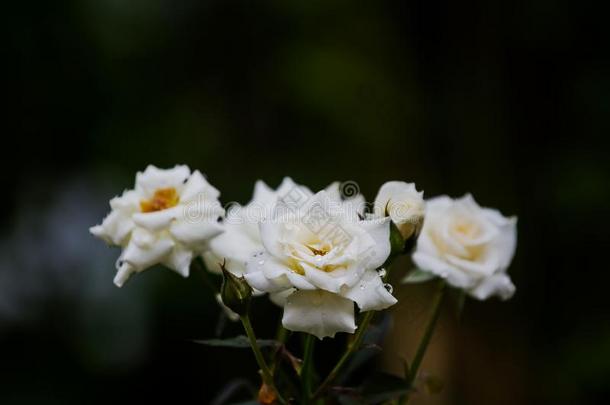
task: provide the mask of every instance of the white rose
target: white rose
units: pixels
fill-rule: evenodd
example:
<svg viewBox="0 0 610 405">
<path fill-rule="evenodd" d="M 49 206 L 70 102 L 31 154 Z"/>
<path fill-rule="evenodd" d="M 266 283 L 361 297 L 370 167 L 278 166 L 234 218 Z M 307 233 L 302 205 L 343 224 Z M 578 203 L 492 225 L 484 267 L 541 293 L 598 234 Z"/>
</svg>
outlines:
<svg viewBox="0 0 610 405">
<path fill-rule="evenodd" d="M 303 200 L 299 197 L 279 199 L 271 216 L 260 223 L 260 233 L 264 249 L 248 260 L 245 277 L 252 287 L 261 291 L 275 293 L 274 302 L 284 305 L 283 324 L 288 330 L 308 332 L 320 338 L 334 336 L 336 332 L 354 332 L 356 328 L 354 317 L 354 302 L 364 311 L 384 309 L 396 303 L 396 299 L 387 291 L 376 269 L 384 263 L 390 252 L 389 233 L 389 218 L 370 220 L 360 220 L 358 211 L 354 209 L 354 199 L 343 201 L 334 193 L 332 184 L 330 189 L 318 193 Z"/>
<path fill-rule="evenodd" d="M 253 254 L 264 250 L 259 229 L 259 225 L 262 220 L 271 216 L 278 199 L 301 198 L 305 201 L 314 195 L 307 187 L 296 183 L 289 177 L 285 177 L 279 187 L 275 190 L 271 189 L 264 181 L 258 180 L 255 184 L 253 196 L 250 202 L 244 206 L 237 204 L 231 205 L 222 224 L 223 232 L 210 241 L 209 250 L 202 254 L 207 268 L 214 273 L 220 273 L 220 263 L 225 263 L 225 269 L 238 276 L 245 274 L 246 264 Z M 325 189 L 331 198 L 344 203 L 347 208 L 363 214 L 365 202 L 364 198 L 360 193 L 345 200 L 341 194 L 339 182 L 334 182 Z M 272 300 L 276 302 L 276 297 L 272 294 Z"/>
<path fill-rule="evenodd" d="M 305 195 L 314 195 L 311 191 L 305 187 L 297 184 L 287 176 L 276 190 L 271 189 L 267 184 L 260 180 L 256 182 L 252 199 L 245 207 L 237 204 L 231 206 L 222 224 L 223 232 L 210 241 L 209 250 L 204 253 L 203 257 L 207 268 L 214 273 L 221 273 L 219 264 L 224 262 L 227 270 L 239 277 L 245 273 L 246 263 L 254 253 L 261 251 L 263 247 L 258 224 L 266 217 L 270 215 L 279 197 L 286 195 L 293 189 L 298 190 Z"/>
<path fill-rule="evenodd" d="M 405 240 L 418 233 L 421 227 L 424 218 L 425 210 L 425 203 L 423 197 L 423 192 L 418 192 L 415 187 L 415 183 L 408 183 L 400 181 L 390 181 L 381 186 L 374 203 L 374 212 L 375 216 L 382 217 L 388 214 L 399 230 Z"/>
<path fill-rule="evenodd" d="M 178 166 L 165 170 L 149 165 L 144 172 L 138 172 L 136 176 L 135 188 L 124 192 L 122 196 L 113 198 L 110 202 L 112 210 L 100 225 L 89 228 L 92 234 L 101 238 L 110 244 L 124 248 L 117 262 L 117 273 L 113 282 L 120 287 L 134 272 L 140 272 L 156 264 L 162 264 L 186 277 L 193 256 L 199 254 L 204 250 L 209 239 L 222 232 L 217 219 L 225 213 L 218 200 L 219 191 L 209 184 L 198 170 L 191 173 L 187 166 Z"/>
<path fill-rule="evenodd" d="M 412 259 L 420 269 L 446 279 L 448 283 L 455 287 L 463 289 L 473 297 L 482 300 L 494 295 L 507 299 L 513 295 L 515 288 L 506 272 L 515 252 L 516 244 L 516 217 L 505 218 L 497 210 L 480 207 L 475 201 L 469 194 L 459 199 L 452 199 L 446 196 L 438 197 L 427 201 L 425 221 Z"/>
</svg>

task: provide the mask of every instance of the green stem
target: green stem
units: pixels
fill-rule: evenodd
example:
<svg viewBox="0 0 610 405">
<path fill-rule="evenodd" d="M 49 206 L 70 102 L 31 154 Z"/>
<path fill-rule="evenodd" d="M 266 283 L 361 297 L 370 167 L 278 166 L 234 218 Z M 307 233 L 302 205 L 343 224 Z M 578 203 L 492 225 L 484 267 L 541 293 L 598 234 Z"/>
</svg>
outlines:
<svg viewBox="0 0 610 405">
<path fill-rule="evenodd" d="M 441 304 L 444 296 L 445 288 L 445 281 L 441 279 L 442 280 L 438 280 L 437 289 L 433 300 L 431 314 L 422 337 L 410 366 L 410 372 L 407 378 L 408 386 L 411 388 L 417 376 L 418 371 L 432 336 L 440 314 Z M 405 394 L 400 400 L 399 403 L 403 405 L 407 403 L 409 399 L 409 394 Z"/>
<path fill-rule="evenodd" d="M 313 399 L 317 398 L 327 390 L 351 356 L 360 346 L 364 338 L 365 332 L 369 325 L 374 315 L 374 311 L 367 311 L 365 314 L 352 342 L 348 346 L 346 350 L 335 366 L 313 395 Z"/>
<path fill-rule="evenodd" d="M 277 341 L 281 344 L 285 344 L 288 336 L 288 330 L 283 327 L 280 318 L 280 322 L 277 329 L 276 334 L 276 341 Z"/>
<path fill-rule="evenodd" d="M 310 334 L 306 334 L 305 338 L 303 360 L 303 364 L 301 370 L 301 374 L 303 402 L 305 404 L 309 403 L 312 391 L 312 380 L 314 367 L 313 362 L 313 356 L 315 344 L 315 337 Z"/>
<path fill-rule="evenodd" d="M 240 316 L 241 321 L 243 325 L 258 365 L 261 371 L 263 382 L 275 392 L 279 402 L 281 403 L 285 403 L 285 401 L 281 396 L 274 383 L 273 375 L 266 362 L 259 346 L 248 314 Z"/>
</svg>

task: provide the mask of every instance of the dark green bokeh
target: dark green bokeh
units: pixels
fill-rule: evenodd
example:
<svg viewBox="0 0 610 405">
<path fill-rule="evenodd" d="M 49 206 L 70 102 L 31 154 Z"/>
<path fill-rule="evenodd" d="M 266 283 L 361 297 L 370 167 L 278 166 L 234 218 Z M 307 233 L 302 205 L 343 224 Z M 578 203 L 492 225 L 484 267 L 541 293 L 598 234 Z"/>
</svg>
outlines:
<svg viewBox="0 0 610 405">
<path fill-rule="evenodd" d="M 427 195 L 472 193 L 480 203 L 519 217 L 519 245 L 511 273 L 518 292 L 510 302 L 467 302 L 465 324 L 480 331 L 489 359 L 462 343 L 462 373 L 449 403 L 487 403 L 469 394 L 478 381 L 468 377 L 476 364 L 489 368 L 486 378 L 502 381 L 505 365 L 513 377 L 505 382 L 525 403 L 598 403 L 609 393 L 610 357 L 607 292 L 608 205 L 610 174 L 604 138 L 609 132 L 610 80 L 605 15 L 591 1 L 571 4 L 547 1 L 475 2 L 416 1 L 340 2 L 151 1 L 86 0 L 59 2 L 8 2 L 3 13 L 9 108 L 2 169 L 5 190 L 0 251 L 0 404 L 42 403 L 98 403 L 161 400 L 184 403 L 209 403 L 225 382 L 240 375 L 254 380 L 255 363 L 243 353 L 199 347 L 186 339 L 213 337 L 219 310 L 197 275 L 186 280 L 160 269 L 135 277 L 120 291 L 111 285 L 116 254 L 88 235 L 86 228 L 103 218 L 109 197 L 132 185 L 134 173 L 151 163 L 164 167 L 183 162 L 204 172 L 222 192 L 222 201 L 248 201 L 257 178 L 276 186 L 286 174 L 316 190 L 335 180 L 355 180 L 369 200 L 385 180 L 413 180 Z M 278 310 L 261 302 L 266 317 L 254 322 L 273 327 Z M 485 364 L 496 358 L 511 358 L 510 364 Z M 225 334 L 237 334 L 240 327 L 231 324 Z M 513 403 L 496 397 L 494 403 Z"/>
</svg>

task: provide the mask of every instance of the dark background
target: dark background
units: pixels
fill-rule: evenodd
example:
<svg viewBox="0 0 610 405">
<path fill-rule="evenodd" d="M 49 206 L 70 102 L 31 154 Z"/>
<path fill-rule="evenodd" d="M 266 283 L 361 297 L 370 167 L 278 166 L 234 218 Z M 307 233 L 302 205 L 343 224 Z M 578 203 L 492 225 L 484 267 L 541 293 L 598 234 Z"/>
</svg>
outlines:
<svg viewBox="0 0 610 405">
<path fill-rule="evenodd" d="M 213 337 L 220 314 L 197 273 L 187 280 L 159 268 L 135 277 L 121 290 L 111 285 L 117 251 L 88 235 L 88 227 L 102 220 L 111 197 L 132 186 L 135 172 L 152 163 L 165 168 L 181 162 L 201 170 L 222 193 L 222 202 L 247 202 L 259 177 L 275 187 L 286 174 L 316 190 L 335 180 L 355 180 L 369 200 L 386 180 L 414 181 L 427 195 L 472 193 L 480 203 L 520 217 L 518 250 L 510 272 L 518 290 L 512 301 L 467 302 L 460 326 L 445 314 L 424 367 L 445 379 L 444 395 L 416 398 L 422 403 L 465 404 L 602 404 L 610 392 L 610 329 L 607 299 L 610 166 L 604 139 L 609 132 L 610 82 L 607 15 L 591 1 L 393 1 L 285 2 L 223 1 L 77 0 L 60 2 L 8 2 L 3 5 L 5 103 L 0 234 L 0 404 L 132 403 L 165 400 L 175 403 L 210 403 L 224 383 L 240 375 L 257 382 L 251 353 L 195 345 L 187 339 Z M 381 364 L 396 371 L 394 349 L 410 357 L 429 298 L 426 287 L 398 288 L 400 302 Z M 254 317 L 261 335 L 270 337 L 279 313 L 263 301 Z M 320 345 L 329 355 L 342 339 Z M 228 325 L 224 337 L 241 333 L 238 325 Z"/>
</svg>

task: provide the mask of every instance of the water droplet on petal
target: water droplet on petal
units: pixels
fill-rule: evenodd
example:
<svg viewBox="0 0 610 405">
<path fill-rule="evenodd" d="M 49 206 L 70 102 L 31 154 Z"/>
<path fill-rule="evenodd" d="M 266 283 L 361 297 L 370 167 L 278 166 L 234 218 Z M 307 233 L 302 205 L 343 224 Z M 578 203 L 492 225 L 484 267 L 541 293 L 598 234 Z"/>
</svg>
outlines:
<svg viewBox="0 0 610 405">
<path fill-rule="evenodd" d="M 257 262 L 259 266 L 261 266 L 265 264 L 265 260 L 260 260 Z"/>
<path fill-rule="evenodd" d="M 384 287 L 391 295 L 393 292 L 393 288 L 391 284 L 387 283 L 386 284 L 385 282 Z"/>
<path fill-rule="evenodd" d="M 387 272 L 385 268 L 382 268 L 378 270 L 378 273 L 380 277 L 385 277 L 387 273 Z"/>
<path fill-rule="evenodd" d="M 363 290 L 366 288 L 366 285 L 364 284 L 360 284 L 359 287 L 362 291 Z"/>
</svg>

